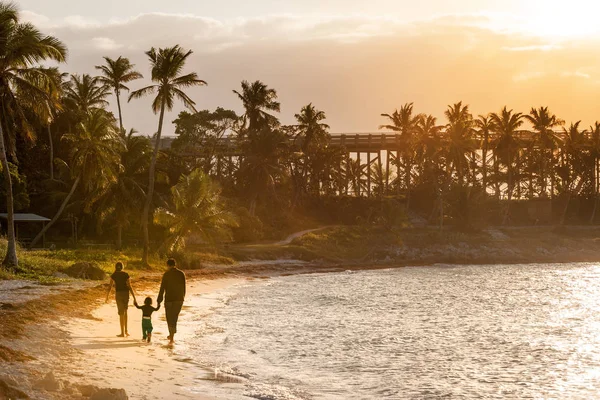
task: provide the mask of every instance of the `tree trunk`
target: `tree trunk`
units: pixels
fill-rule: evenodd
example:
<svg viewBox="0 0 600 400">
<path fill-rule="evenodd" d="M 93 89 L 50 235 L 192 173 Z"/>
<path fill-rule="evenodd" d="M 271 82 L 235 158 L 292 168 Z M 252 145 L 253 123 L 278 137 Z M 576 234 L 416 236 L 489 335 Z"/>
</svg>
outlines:
<svg viewBox="0 0 600 400">
<path fill-rule="evenodd" d="M 123 124 L 121 107 L 120 100 L 120 95 L 119 90 L 116 90 L 115 93 L 117 102 L 119 118 L 120 128 L 120 132 L 122 136 L 125 136 L 125 133 Z"/>
<path fill-rule="evenodd" d="M 512 159 L 511 154 L 509 149 L 508 159 L 507 172 L 507 201 L 506 210 L 503 218 L 502 225 L 506 225 L 509 217 L 510 211 L 510 207 L 512 199 L 513 184 L 512 179 Z"/>
<path fill-rule="evenodd" d="M 256 194 L 254 194 L 250 202 L 249 208 L 249 212 L 251 216 L 255 216 L 255 215 L 257 200 L 258 195 Z"/>
<path fill-rule="evenodd" d="M 49 143 L 50 157 L 50 179 L 54 181 L 54 170 L 53 166 L 54 152 L 53 141 L 50 124 L 49 123 L 47 127 Z"/>
<path fill-rule="evenodd" d="M 78 176 L 74 182 L 67 196 L 64 200 L 59 209 L 55 215 L 49 223 L 44 226 L 42 230 L 38 233 L 29 246 L 30 249 L 34 247 L 35 245 L 43 236 L 48 230 L 48 229 L 56 223 L 62 214 L 66 206 L 69 202 L 71 198 L 79 184 L 81 180 L 81 176 Z"/>
<path fill-rule="evenodd" d="M 117 233 L 116 246 L 117 250 L 121 250 L 122 248 L 122 227 L 119 223 L 117 226 Z"/>
<path fill-rule="evenodd" d="M 594 173 L 593 192 L 594 204 L 592 213 L 589 222 L 591 225 L 594 222 L 596 215 L 598 203 L 598 164 L 597 159 L 594 159 Z"/>
<path fill-rule="evenodd" d="M 9 267 L 18 267 L 18 258 L 16 248 L 16 239 L 14 223 L 14 202 L 12 188 L 12 183 L 9 166 L 7 158 L 4 140 L 4 132 L 1 122 L 0 125 L 0 160 L 3 171 L 5 182 L 5 187 L 7 194 L 6 202 L 7 200 L 7 252 L 2 264 Z"/>
<path fill-rule="evenodd" d="M 148 222 L 149 214 L 153 196 L 155 179 L 155 171 L 157 158 L 159 150 L 165 109 L 164 100 L 161 105 L 158 128 L 154 150 L 149 170 L 149 181 L 147 197 L 144 205 L 142 218 L 143 244 L 142 264 L 148 267 L 149 239 Z"/>
<path fill-rule="evenodd" d="M 487 148 L 483 147 L 485 148 L 482 151 L 482 183 L 484 195 L 487 199 Z"/>
</svg>

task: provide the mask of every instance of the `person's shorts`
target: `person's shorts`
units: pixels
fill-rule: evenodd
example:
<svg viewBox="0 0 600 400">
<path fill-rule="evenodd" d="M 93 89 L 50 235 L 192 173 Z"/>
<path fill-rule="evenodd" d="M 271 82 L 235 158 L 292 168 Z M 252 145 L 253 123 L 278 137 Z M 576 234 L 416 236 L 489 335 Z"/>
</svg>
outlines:
<svg viewBox="0 0 600 400">
<path fill-rule="evenodd" d="M 144 337 L 147 333 L 151 334 L 153 330 L 153 328 L 152 321 L 149 319 L 144 319 L 143 317 L 142 322 L 142 331 L 143 329 Z"/>
<path fill-rule="evenodd" d="M 118 313 L 119 315 L 123 315 L 126 311 L 128 307 L 129 301 L 129 291 L 120 291 L 116 292 L 116 298 L 115 296 L 117 307 Z"/>
</svg>

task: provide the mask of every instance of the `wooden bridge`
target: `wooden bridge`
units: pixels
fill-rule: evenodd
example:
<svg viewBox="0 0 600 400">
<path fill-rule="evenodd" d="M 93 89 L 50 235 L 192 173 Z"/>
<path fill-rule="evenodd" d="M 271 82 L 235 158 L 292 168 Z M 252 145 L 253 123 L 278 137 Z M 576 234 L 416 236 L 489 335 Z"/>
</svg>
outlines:
<svg viewBox="0 0 600 400">
<path fill-rule="evenodd" d="M 360 175 L 357 179 L 365 181 L 364 190 L 359 183 L 356 193 L 346 187 L 345 194 L 371 196 L 374 183 L 374 177 L 371 169 L 373 165 L 378 165 L 378 169 L 383 172 L 385 190 L 387 191 L 390 185 L 390 176 L 396 175 L 394 179 L 401 179 L 406 172 L 401 170 L 399 156 L 404 146 L 400 134 L 392 132 L 380 132 L 372 133 L 367 132 L 363 133 L 331 133 L 328 146 L 342 148 L 348 156 L 348 160 L 360 160 Z M 197 148 L 185 150 L 178 153 L 183 157 L 211 157 L 214 161 L 214 174 L 233 177 L 243 159 L 242 140 L 236 137 L 224 137 L 210 144 L 210 150 L 203 146 Z M 525 143 L 532 143 L 536 135 L 530 131 L 522 130 L 515 135 L 517 139 Z M 161 139 L 161 148 L 166 149 L 171 147 L 174 137 L 166 137 Z M 479 155 L 483 142 L 481 137 L 475 136 L 476 151 Z M 554 132 L 560 140 L 564 140 L 564 132 Z M 443 132 L 440 137 L 444 137 Z"/>
</svg>

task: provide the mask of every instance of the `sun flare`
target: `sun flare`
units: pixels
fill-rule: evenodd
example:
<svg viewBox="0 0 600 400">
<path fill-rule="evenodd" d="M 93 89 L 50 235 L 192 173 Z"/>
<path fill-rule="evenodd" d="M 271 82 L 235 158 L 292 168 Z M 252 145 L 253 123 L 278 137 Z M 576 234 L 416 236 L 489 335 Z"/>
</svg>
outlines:
<svg viewBox="0 0 600 400">
<path fill-rule="evenodd" d="M 600 14 L 600 2 L 593 0 L 573 0 L 569 1 L 559 0 L 537 0 L 528 3 L 525 7 L 524 11 L 525 18 L 521 21 L 522 25 L 519 28 L 533 35 L 552 38 L 562 38 L 579 37 L 588 35 L 597 34 L 600 30 L 597 23 L 597 19 Z"/>
</svg>

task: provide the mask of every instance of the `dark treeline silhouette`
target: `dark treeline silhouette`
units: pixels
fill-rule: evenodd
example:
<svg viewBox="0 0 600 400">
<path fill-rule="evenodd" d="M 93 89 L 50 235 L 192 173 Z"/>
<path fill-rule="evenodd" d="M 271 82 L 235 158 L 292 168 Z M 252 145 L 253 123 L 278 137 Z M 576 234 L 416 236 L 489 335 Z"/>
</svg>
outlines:
<svg viewBox="0 0 600 400">
<path fill-rule="evenodd" d="M 181 248 L 192 234 L 209 243 L 229 236 L 240 242 L 279 237 L 284 230 L 294 228 L 296 215 L 309 216 L 323 223 L 351 223 L 366 221 L 393 228 L 403 222 L 406 211 L 419 213 L 436 226 L 449 222 L 468 229 L 486 223 L 513 223 L 519 218 L 518 203 L 524 200 L 546 200 L 560 209 L 554 222 L 566 222 L 571 203 L 591 204 L 585 222 L 595 221 L 599 186 L 600 122 L 586 130 L 577 122 L 567 126 L 544 106 L 523 115 L 505 107 L 497 113 L 474 117 L 462 102 L 447 107 L 443 124 L 431 115 L 417 114 L 410 103 L 387 115 L 380 131 L 391 132 L 393 146 L 361 152 L 329 134 L 325 113 L 310 103 L 297 112 L 295 125 L 282 125 L 279 120 L 280 105 L 276 90 L 259 81 L 245 82 L 231 94 L 243 103 L 243 116 L 227 109 L 197 110 L 186 90 L 207 83 L 185 68 L 191 52 L 177 46 L 147 51 L 151 84 L 131 92 L 128 101 L 152 95 L 152 111 L 159 116 L 155 135 L 138 134 L 130 127 L 142 116 L 122 115 L 123 95 L 144 76 L 126 57 L 107 58 L 97 68 L 100 76 L 61 73 L 59 69 L 43 67 L 43 60 L 66 61 L 67 49 L 57 38 L 43 35 L 29 24 L 22 24 L 14 5 L 0 2 L 0 114 L 3 205 L 8 213 L 7 235 L 9 246 L 3 265 L 18 265 L 12 217 L 15 211 L 25 211 L 53 217 L 50 223 L 28 244 L 33 248 L 47 230 L 57 237 L 66 237 L 76 228 L 79 237 L 113 241 L 118 249 L 125 245 L 144 245 L 143 262 L 147 263 L 149 249 L 173 252 Z M 165 115 L 178 101 L 188 108 L 174 120 L 177 135 L 169 148 L 161 148 Z M 116 100 L 118 117 L 107 110 L 111 96 Z"/>
</svg>

